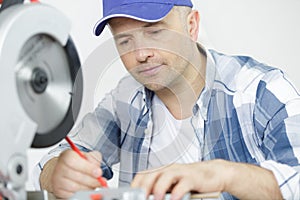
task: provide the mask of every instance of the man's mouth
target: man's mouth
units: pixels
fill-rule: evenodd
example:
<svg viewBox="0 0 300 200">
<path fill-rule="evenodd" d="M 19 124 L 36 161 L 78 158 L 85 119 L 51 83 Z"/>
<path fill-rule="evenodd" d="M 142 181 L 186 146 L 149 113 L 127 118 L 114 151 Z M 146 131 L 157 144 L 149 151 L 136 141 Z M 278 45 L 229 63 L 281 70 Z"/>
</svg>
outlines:
<svg viewBox="0 0 300 200">
<path fill-rule="evenodd" d="M 138 71 L 139 74 L 147 76 L 151 76 L 155 75 L 159 72 L 163 65 L 161 64 L 159 65 L 151 66 L 143 67 L 140 69 Z"/>
</svg>

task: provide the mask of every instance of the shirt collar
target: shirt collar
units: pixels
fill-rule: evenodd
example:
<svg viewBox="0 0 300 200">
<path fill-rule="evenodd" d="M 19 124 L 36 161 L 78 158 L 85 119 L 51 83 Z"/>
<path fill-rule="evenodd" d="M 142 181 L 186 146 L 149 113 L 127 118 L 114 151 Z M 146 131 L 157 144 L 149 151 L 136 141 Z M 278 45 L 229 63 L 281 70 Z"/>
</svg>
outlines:
<svg viewBox="0 0 300 200">
<path fill-rule="evenodd" d="M 200 113 L 203 119 L 206 120 L 207 120 L 208 107 L 212 91 L 214 83 L 216 76 L 216 66 L 213 58 L 209 50 L 208 50 L 202 46 L 199 45 L 199 48 L 205 49 L 204 50 L 207 56 L 206 67 L 205 86 L 202 91 L 196 103 L 197 108 L 198 106 L 197 110 L 194 111 L 194 114 L 196 114 L 195 111 L 200 110 Z"/>
</svg>

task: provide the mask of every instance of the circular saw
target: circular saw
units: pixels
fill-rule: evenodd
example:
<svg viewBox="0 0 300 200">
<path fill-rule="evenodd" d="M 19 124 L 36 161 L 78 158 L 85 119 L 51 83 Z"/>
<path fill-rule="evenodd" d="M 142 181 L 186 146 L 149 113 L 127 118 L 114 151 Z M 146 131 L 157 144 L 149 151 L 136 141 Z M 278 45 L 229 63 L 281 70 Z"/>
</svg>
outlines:
<svg viewBox="0 0 300 200">
<path fill-rule="evenodd" d="M 25 3 L 19 0 L 3 0 L 0 10 L 0 78 L 1 106 L 0 119 L 1 137 L 0 144 L 2 148 L 0 166 L 0 195 L 10 199 L 26 199 L 25 188 L 25 183 L 27 179 L 27 167 L 26 150 L 30 147 L 38 148 L 51 146 L 63 139 L 73 126 L 79 112 L 82 96 L 83 83 L 79 57 L 75 46 L 69 34 L 71 27 L 70 21 L 59 11 L 51 6 L 40 3 Z"/>
</svg>

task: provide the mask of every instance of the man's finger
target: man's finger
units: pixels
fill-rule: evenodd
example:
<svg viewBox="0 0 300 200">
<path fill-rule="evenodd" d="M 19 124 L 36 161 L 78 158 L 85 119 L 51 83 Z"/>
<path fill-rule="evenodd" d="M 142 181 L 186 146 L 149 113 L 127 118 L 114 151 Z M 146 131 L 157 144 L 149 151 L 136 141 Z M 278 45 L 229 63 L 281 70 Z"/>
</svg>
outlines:
<svg viewBox="0 0 300 200">
<path fill-rule="evenodd" d="M 193 184 L 187 180 L 186 179 L 182 179 L 177 182 L 177 183 L 173 188 L 171 192 L 172 200 L 178 200 L 182 199 L 183 196 L 187 193 L 193 190 Z"/>
<path fill-rule="evenodd" d="M 100 166 L 102 161 L 102 156 L 100 152 L 96 151 L 90 151 L 92 152 L 85 153 L 85 155 L 87 158 L 87 160 L 94 164 L 98 166 Z"/>
<path fill-rule="evenodd" d="M 69 198 L 76 192 L 80 190 L 88 190 L 93 189 L 86 186 L 80 184 L 76 182 L 72 181 L 69 179 L 63 178 L 65 179 L 60 179 L 60 181 L 55 183 L 53 186 L 53 192 L 57 198 L 65 199 Z"/>
<path fill-rule="evenodd" d="M 66 166 L 73 170 L 78 171 L 85 174 L 88 174 L 93 177 L 97 178 L 101 176 L 102 176 L 102 171 L 100 167 L 101 166 L 97 166 L 89 161 L 80 157 L 77 153 L 71 150 L 66 150 L 68 151 L 63 152 L 61 156 L 59 158 L 59 162 L 63 162 Z"/>
<path fill-rule="evenodd" d="M 96 178 L 89 175 L 85 173 L 82 173 L 78 171 L 67 169 L 63 169 L 64 171 L 63 175 L 65 178 L 82 185 L 84 185 L 90 188 L 94 188 L 99 187 L 101 186 L 97 179 Z M 69 166 L 63 166 L 66 168 Z"/>
<path fill-rule="evenodd" d="M 160 172 L 156 170 L 157 171 L 150 170 L 152 171 L 148 170 L 150 171 L 146 171 L 138 173 L 134 178 L 134 179 L 131 184 L 131 187 L 136 188 L 141 188 L 145 190 L 147 196 L 152 193 L 152 191 L 154 184 L 159 177 L 160 173 Z"/>
</svg>

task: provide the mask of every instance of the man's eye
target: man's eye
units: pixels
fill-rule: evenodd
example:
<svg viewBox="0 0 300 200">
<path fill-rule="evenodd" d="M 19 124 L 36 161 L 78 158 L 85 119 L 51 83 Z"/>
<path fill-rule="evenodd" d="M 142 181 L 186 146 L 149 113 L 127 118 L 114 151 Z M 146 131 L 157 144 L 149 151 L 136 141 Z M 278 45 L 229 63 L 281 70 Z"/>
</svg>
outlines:
<svg viewBox="0 0 300 200">
<path fill-rule="evenodd" d="M 130 42 L 128 40 L 124 40 L 124 41 L 119 42 L 119 45 L 122 45 L 120 46 L 128 44 Z"/>
<path fill-rule="evenodd" d="M 157 34 L 161 32 L 163 30 L 161 29 L 157 30 L 152 30 L 148 32 L 151 34 Z"/>
</svg>

